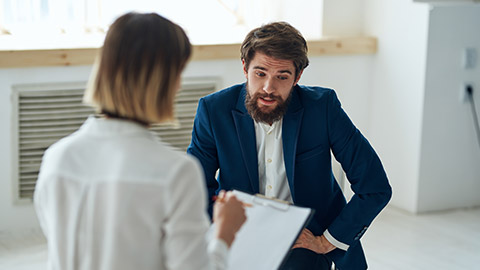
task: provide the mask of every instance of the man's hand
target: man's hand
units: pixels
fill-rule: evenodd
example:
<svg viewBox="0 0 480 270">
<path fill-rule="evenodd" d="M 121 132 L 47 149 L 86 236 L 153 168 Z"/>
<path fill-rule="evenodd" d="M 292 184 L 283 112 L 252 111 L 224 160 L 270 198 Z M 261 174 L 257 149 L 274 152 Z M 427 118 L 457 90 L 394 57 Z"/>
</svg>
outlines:
<svg viewBox="0 0 480 270">
<path fill-rule="evenodd" d="M 325 237 L 324 235 L 320 236 L 314 236 L 312 232 L 309 230 L 305 228 L 300 235 L 296 241 L 292 248 L 305 248 L 313 251 L 320 254 L 325 254 L 335 249 L 336 247 L 329 242 Z"/>
</svg>

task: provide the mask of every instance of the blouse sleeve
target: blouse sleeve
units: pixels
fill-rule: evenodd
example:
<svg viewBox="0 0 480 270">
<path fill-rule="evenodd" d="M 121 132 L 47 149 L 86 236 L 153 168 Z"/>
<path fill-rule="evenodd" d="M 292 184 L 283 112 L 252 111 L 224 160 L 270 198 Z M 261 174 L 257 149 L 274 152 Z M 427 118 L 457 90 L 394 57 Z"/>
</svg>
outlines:
<svg viewBox="0 0 480 270">
<path fill-rule="evenodd" d="M 204 185 L 203 176 L 200 166 L 193 158 L 188 157 L 187 161 L 175 168 L 172 177 L 171 186 L 165 194 L 167 207 L 167 218 L 162 228 L 165 236 L 164 246 L 165 254 L 165 264 L 168 269 L 226 269 L 227 264 L 228 248 L 225 242 L 219 239 L 212 239 L 208 244 L 206 235 L 210 224 L 206 210 L 206 189 Z"/>
</svg>

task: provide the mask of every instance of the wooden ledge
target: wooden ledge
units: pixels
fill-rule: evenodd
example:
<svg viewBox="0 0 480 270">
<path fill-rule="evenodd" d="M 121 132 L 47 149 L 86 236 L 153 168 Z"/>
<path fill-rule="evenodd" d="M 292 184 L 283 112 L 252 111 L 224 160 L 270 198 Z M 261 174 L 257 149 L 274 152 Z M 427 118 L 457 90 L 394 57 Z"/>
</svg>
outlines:
<svg viewBox="0 0 480 270">
<path fill-rule="evenodd" d="M 41 66 L 61 66 L 92 65 L 99 50 L 98 48 L 74 48 L 72 49 L 53 49 L 31 50 L 0 50 L 0 68 L 38 67 Z M 367 54 L 374 54 L 377 50 L 377 39 L 373 37 L 342 37 L 338 38 L 322 38 L 322 39 L 308 42 L 309 52 L 309 56 L 336 55 Z M 218 44 L 216 45 L 194 45 L 192 60 L 240 59 L 240 44 Z"/>
</svg>

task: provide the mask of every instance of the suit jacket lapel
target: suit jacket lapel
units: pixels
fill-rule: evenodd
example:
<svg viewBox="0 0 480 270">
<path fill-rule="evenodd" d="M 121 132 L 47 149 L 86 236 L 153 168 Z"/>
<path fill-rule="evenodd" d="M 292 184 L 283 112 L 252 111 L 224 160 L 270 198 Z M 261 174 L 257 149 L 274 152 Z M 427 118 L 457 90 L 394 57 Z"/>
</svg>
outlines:
<svg viewBox="0 0 480 270">
<path fill-rule="evenodd" d="M 298 85 L 293 90 L 288 110 L 283 119 L 282 133 L 283 147 L 285 167 L 292 198 L 295 202 L 294 181 L 296 149 L 296 148 L 304 110 L 299 98 L 298 93 Z"/>
<path fill-rule="evenodd" d="M 248 113 L 246 109 L 244 104 L 245 100 L 246 90 L 245 85 L 239 95 L 237 102 L 236 108 L 232 112 L 233 119 L 234 119 L 237 137 L 240 143 L 243 159 L 249 176 L 252 189 L 253 193 L 258 193 L 259 191 L 258 162 L 258 158 L 256 146 L 256 138 L 253 120 Z"/>
</svg>

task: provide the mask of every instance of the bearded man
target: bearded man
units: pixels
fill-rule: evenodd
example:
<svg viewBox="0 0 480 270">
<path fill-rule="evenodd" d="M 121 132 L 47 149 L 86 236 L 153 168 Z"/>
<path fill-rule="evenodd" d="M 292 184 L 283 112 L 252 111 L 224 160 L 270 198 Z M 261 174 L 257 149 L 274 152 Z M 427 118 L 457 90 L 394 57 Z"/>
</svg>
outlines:
<svg viewBox="0 0 480 270">
<path fill-rule="evenodd" d="M 307 44 L 299 31 L 286 22 L 274 22 L 252 30 L 246 37 L 241 48 L 241 57 L 246 83 L 235 85 L 202 98 L 199 103 L 192 133 L 192 140 L 187 152 L 197 158 L 203 167 L 211 207 L 213 198 L 220 189 L 229 190 L 234 189 L 253 194 L 258 193 L 314 209 L 316 213 L 294 244 L 281 269 L 331 269 L 332 261 L 339 270 L 366 269 L 367 265 L 360 239 L 374 219 L 390 200 L 392 192 L 385 172 L 379 158 L 367 140 L 355 126 L 341 107 L 334 90 L 325 88 L 298 85 L 303 71 L 308 65 Z M 331 152 L 342 165 L 354 194 L 348 204 L 331 170 Z"/>
</svg>

